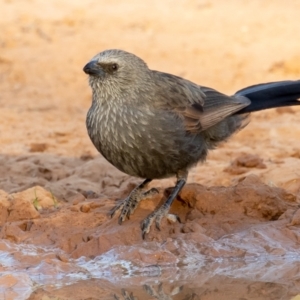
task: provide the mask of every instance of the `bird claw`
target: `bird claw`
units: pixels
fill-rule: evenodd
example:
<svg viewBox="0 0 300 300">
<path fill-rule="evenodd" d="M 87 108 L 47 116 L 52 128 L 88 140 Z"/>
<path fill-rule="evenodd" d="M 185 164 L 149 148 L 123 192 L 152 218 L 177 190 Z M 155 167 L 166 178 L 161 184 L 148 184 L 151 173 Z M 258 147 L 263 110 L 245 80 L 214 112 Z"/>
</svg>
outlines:
<svg viewBox="0 0 300 300">
<path fill-rule="evenodd" d="M 121 225 L 122 225 L 122 224 L 125 219 L 126 215 L 123 215 L 122 212 L 118 219 L 118 224 Z"/>
<path fill-rule="evenodd" d="M 155 220 L 155 225 L 157 229 L 157 230 L 161 231 L 160 225 L 162 217 L 161 219 L 161 217 L 157 217 Z"/>
<path fill-rule="evenodd" d="M 132 292 L 129 295 L 129 292 L 124 289 L 121 290 L 122 296 L 122 298 L 125 300 L 137 300 L 136 296 L 135 298 Z M 114 295 L 114 299 L 117 300 L 121 300 L 120 297 L 118 297 L 115 293 Z"/>
<path fill-rule="evenodd" d="M 155 220 L 155 225 L 158 231 L 162 230 L 161 229 L 160 224 L 161 226 L 161 220 L 165 217 L 171 222 L 173 223 L 177 221 L 181 223 L 180 217 L 174 214 L 168 214 L 169 208 L 169 207 L 164 205 L 162 206 L 152 213 L 143 221 L 141 225 L 142 233 L 142 238 L 145 239 L 147 233 L 149 233 L 151 225 L 152 225 Z"/>
<path fill-rule="evenodd" d="M 133 214 L 139 203 L 141 201 L 158 193 L 160 192 L 155 188 L 153 188 L 145 192 L 137 188 L 132 191 L 128 197 L 127 197 L 113 208 L 110 213 L 111 218 L 119 211 L 121 211 L 118 221 L 119 225 L 120 225 L 124 222 L 127 217 L 128 221 L 130 219 L 130 215 Z"/>
<path fill-rule="evenodd" d="M 146 199 L 146 197 L 150 197 L 154 195 L 159 193 L 159 191 L 155 188 L 151 188 L 151 189 L 143 193 L 143 195 Z"/>
<path fill-rule="evenodd" d="M 113 218 L 116 213 L 122 209 L 125 203 L 125 200 L 121 202 L 114 207 L 110 212 L 110 214 L 109 212 L 111 218 Z"/>
</svg>

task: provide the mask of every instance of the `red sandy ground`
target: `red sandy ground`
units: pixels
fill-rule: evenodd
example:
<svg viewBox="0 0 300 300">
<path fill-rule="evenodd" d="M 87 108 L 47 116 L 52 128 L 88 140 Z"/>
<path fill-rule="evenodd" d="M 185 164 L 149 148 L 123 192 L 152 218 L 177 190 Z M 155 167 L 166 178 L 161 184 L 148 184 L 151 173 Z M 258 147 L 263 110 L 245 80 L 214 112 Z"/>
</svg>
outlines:
<svg viewBox="0 0 300 300">
<path fill-rule="evenodd" d="M 82 68 L 89 59 L 98 52 L 110 48 L 120 48 L 136 54 L 144 59 L 152 69 L 157 69 L 182 76 L 200 84 L 212 87 L 229 94 L 245 86 L 261 82 L 300 78 L 299 1 L 261 0 L 245 1 L 236 0 L 144 1 L 133 0 L 127 1 L 84 1 L 0 0 L 0 41 L 0 117 L 1 121 L 0 142 L 1 146 L 0 159 L 0 237 L 15 243 L 23 243 L 41 246 L 54 246 L 66 251 L 66 260 L 83 256 L 92 258 L 120 245 L 142 244 L 139 223 L 157 205 L 164 194 L 164 189 L 173 185 L 174 179 L 153 182 L 153 186 L 160 187 L 160 194 L 142 203 L 130 220 L 119 226 L 116 219 L 110 219 L 107 214 L 117 199 L 125 196 L 140 180 L 121 173 L 101 158 L 86 135 L 85 116 L 91 102 L 91 92 Z M 171 242 L 179 239 L 199 245 L 209 239 L 217 240 L 227 235 L 263 226 L 266 236 L 272 231 L 278 243 L 286 243 L 286 237 L 295 249 L 299 249 L 300 231 L 300 214 L 297 210 L 300 199 L 300 110 L 296 108 L 284 108 L 256 113 L 247 127 L 218 149 L 210 153 L 207 162 L 194 168 L 190 173 L 189 182 L 172 208 L 182 219 L 183 224 L 163 224 L 161 233 L 153 228 L 146 241 Z M 284 299 L 295 295 L 262 283 L 257 283 L 254 294 L 250 284 L 238 282 L 233 286 L 217 289 L 220 281 L 212 280 L 208 286 L 201 286 L 194 299 L 221 299 Z M 51 291 L 38 288 L 28 299 L 106 299 L 97 282 L 85 281 Z M 229 254 L 206 248 L 207 254 L 223 257 Z M 225 279 L 223 287 L 234 281 Z M 205 288 L 215 292 L 202 294 Z M 232 256 L 243 255 L 233 251 Z M 175 299 L 184 299 L 178 294 Z M 154 255 L 152 263 L 157 263 Z"/>
</svg>

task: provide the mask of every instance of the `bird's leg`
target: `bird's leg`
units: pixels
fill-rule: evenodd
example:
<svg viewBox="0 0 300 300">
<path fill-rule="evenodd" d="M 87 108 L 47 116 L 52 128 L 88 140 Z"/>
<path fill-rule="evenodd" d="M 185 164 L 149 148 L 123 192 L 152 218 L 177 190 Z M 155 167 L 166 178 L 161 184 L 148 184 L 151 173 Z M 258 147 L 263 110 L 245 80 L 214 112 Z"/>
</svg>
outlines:
<svg viewBox="0 0 300 300">
<path fill-rule="evenodd" d="M 150 227 L 155 220 L 156 227 L 159 231 L 160 229 L 160 225 L 162 218 L 166 216 L 173 221 L 176 220 L 180 222 L 180 220 L 178 216 L 172 214 L 168 214 L 170 208 L 173 202 L 177 196 L 178 194 L 185 184 L 187 179 L 187 173 L 186 171 L 182 171 L 177 173 L 177 181 L 175 186 L 171 194 L 165 202 L 164 204 L 154 211 L 142 222 L 141 226 L 143 239 L 144 239 L 146 234 L 150 231 Z"/>
<path fill-rule="evenodd" d="M 122 210 L 121 211 L 118 222 L 119 222 L 120 226 L 127 216 L 128 220 L 130 216 L 132 214 L 133 214 L 139 203 L 141 201 L 146 198 L 158 193 L 157 189 L 153 188 L 147 191 L 143 191 L 147 184 L 151 182 L 151 179 L 145 179 L 140 185 L 133 189 L 129 195 L 120 203 L 115 206 L 110 213 L 112 218 L 118 211 Z"/>
<path fill-rule="evenodd" d="M 178 294 L 183 290 L 183 286 L 176 287 L 174 288 L 169 292 L 164 292 L 163 285 L 163 283 L 160 283 L 157 288 L 156 291 L 153 286 L 147 284 L 143 285 L 144 290 L 152 297 L 153 297 L 156 299 L 174 299 L 170 297 Z"/>
<path fill-rule="evenodd" d="M 129 292 L 124 289 L 121 290 L 121 291 L 123 299 L 126 300 L 138 300 L 138 298 L 134 297 L 133 293 L 131 291 L 130 295 Z M 117 300 L 121 300 L 115 293 L 114 295 L 114 299 Z"/>
</svg>

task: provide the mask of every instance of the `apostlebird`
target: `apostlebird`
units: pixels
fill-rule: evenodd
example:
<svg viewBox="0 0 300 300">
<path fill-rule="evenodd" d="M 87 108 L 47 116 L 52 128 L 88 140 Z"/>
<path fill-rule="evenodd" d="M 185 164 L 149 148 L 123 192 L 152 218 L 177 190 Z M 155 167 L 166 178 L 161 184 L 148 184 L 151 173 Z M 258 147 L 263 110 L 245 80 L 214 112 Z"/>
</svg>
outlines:
<svg viewBox="0 0 300 300">
<path fill-rule="evenodd" d="M 174 75 L 149 69 L 146 63 L 140 58 L 133 54 L 120 50 L 113 49 L 104 51 L 93 57 L 84 67 L 84 72 L 89 75 L 89 83 L 92 89 L 92 104 L 87 114 L 86 125 L 91 140 L 99 152 L 113 165 L 124 173 L 146 179 L 132 191 L 127 197 L 111 211 L 112 216 L 120 210 L 119 224 L 131 215 L 137 207 L 140 201 L 156 193 L 156 189 L 145 190 L 151 180 L 177 176 L 177 182 L 170 195 L 162 206 L 153 211 L 141 224 L 143 239 L 148 232 L 153 221 L 159 230 L 162 217 L 171 217 L 174 221 L 174 215 L 169 214 L 169 209 L 177 195 L 186 183 L 189 169 L 196 164 L 205 160 L 209 150 L 213 149 L 247 124 L 247 116 L 252 112 L 275 107 L 300 105 L 300 80 L 294 81 L 283 81 L 254 85 L 238 91 L 232 96 L 228 96 L 208 87 L 201 86 L 190 81 Z"/>
</svg>

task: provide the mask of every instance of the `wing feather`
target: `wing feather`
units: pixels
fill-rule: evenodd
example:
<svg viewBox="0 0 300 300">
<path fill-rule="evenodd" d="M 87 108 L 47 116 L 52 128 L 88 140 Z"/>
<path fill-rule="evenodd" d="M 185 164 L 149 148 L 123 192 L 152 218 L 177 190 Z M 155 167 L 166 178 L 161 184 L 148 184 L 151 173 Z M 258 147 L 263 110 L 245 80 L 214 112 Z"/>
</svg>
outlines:
<svg viewBox="0 0 300 300">
<path fill-rule="evenodd" d="M 156 71 L 152 71 L 155 77 L 156 88 L 157 92 L 155 104 L 158 107 L 176 112 L 183 120 L 187 131 L 195 133 L 198 133 L 211 127 L 218 123 L 227 117 L 242 109 L 250 104 L 250 100 L 245 97 L 241 96 L 230 97 L 210 88 L 200 86 L 180 77 L 173 75 Z"/>
</svg>

